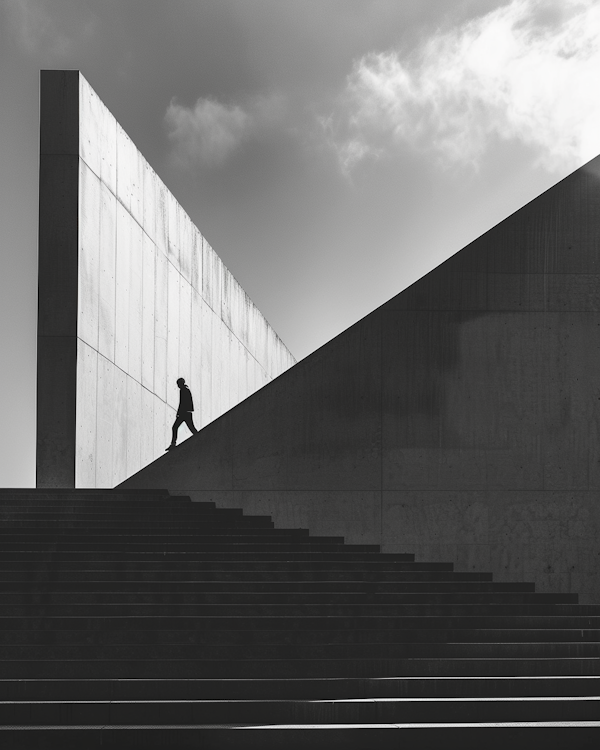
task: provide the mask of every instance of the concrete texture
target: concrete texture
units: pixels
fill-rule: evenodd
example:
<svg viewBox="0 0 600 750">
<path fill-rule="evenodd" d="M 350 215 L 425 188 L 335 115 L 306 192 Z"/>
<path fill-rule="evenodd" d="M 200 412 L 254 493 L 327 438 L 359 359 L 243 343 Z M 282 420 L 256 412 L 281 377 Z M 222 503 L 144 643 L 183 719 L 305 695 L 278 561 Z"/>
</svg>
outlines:
<svg viewBox="0 0 600 750">
<path fill-rule="evenodd" d="M 79 71 L 43 71 L 41 77 L 38 377 L 37 460 L 38 487 L 112 487 L 165 452 L 179 399 L 176 379 L 184 376 L 194 395 L 196 427 L 206 425 L 288 368 L 296 361 Z M 186 426 L 181 428 L 179 440 L 189 436 Z"/>
<path fill-rule="evenodd" d="M 414 552 L 418 559 L 454 561 L 460 570 L 492 570 L 497 579 L 535 580 L 540 591 L 580 592 L 583 601 L 598 601 L 600 590 L 600 437 L 600 157 L 581 168 L 461 251 L 449 260 L 203 430 L 171 454 L 156 461 L 124 483 L 125 487 L 165 487 L 198 500 L 212 499 L 220 506 L 272 514 L 277 526 L 308 525 L 313 534 L 343 534 L 349 542 L 379 543 L 384 551 Z"/>
</svg>

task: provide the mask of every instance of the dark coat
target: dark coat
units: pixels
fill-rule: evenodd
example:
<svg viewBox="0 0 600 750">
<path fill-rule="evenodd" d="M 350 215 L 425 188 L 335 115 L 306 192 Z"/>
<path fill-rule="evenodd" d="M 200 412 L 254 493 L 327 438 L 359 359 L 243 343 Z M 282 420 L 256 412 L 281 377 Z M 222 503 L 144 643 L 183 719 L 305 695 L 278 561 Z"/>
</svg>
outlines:
<svg viewBox="0 0 600 750">
<path fill-rule="evenodd" d="M 187 412 L 193 412 L 194 410 L 192 395 L 187 385 L 184 385 L 180 390 L 180 400 L 179 404 L 178 413 L 179 414 Z"/>
</svg>

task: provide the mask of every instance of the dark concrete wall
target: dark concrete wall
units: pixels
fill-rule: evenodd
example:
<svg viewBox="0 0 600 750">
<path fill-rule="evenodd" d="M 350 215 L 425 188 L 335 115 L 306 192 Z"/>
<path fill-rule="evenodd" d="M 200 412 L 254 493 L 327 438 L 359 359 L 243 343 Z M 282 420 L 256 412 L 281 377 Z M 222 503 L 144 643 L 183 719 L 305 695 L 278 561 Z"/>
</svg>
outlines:
<svg viewBox="0 0 600 750">
<path fill-rule="evenodd" d="M 279 525 L 309 526 L 313 532 L 343 534 L 349 540 L 380 543 L 385 551 L 416 552 L 420 559 L 453 560 L 461 570 L 491 569 L 499 579 L 535 579 L 539 590 L 579 591 L 583 601 L 598 600 L 600 588 L 600 441 L 598 433 L 600 398 L 600 156 L 521 209 L 409 288 L 237 406 L 169 456 L 160 459 L 123 484 L 128 487 L 161 487 L 254 512 L 271 512 Z"/>
</svg>

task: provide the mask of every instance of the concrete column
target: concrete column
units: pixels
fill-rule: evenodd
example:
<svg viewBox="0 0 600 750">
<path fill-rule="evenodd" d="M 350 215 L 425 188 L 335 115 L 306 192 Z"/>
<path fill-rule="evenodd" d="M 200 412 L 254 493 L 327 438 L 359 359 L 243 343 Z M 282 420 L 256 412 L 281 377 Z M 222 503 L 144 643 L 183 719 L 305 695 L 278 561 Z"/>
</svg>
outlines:
<svg viewBox="0 0 600 750">
<path fill-rule="evenodd" d="M 36 469 L 38 487 L 75 487 L 76 380 L 77 338 L 79 142 L 79 71 L 41 71 L 40 132 L 39 237 L 38 304 L 37 454 Z"/>
</svg>

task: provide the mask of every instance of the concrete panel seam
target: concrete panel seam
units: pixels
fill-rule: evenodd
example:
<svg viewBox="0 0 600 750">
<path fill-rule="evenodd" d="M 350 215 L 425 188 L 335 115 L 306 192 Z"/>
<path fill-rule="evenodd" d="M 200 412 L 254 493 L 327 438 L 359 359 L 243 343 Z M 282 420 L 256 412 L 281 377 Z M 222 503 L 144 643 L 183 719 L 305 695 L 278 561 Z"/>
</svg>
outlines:
<svg viewBox="0 0 600 750">
<path fill-rule="evenodd" d="M 139 380 L 126 371 L 113 361 L 108 358 L 97 349 L 84 340 L 79 337 L 76 338 L 83 343 L 89 348 L 94 351 L 107 362 L 108 362 L 116 369 L 123 373 L 128 378 L 138 384 L 142 388 L 150 393 L 163 403 L 167 404 L 166 401 L 152 391 Z"/>
<path fill-rule="evenodd" d="M 218 312 L 206 299 L 202 294 L 202 290 L 197 290 L 202 299 L 210 310 L 222 321 L 225 326 L 240 343 L 248 353 L 257 363 L 262 370 L 268 375 L 268 371 L 255 356 L 255 355 L 241 339 L 237 335 L 235 331 L 231 328 L 223 317 L 220 308 Z M 270 325 L 266 324 L 273 331 L 276 341 L 292 359 L 295 365 L 296 359 Z M 174 270 L 187 285 L 189 283 L 181 271 L 171 260 L 167 255 L 167 262 L 168 262 Z M 229 273 L 228 269 L 224 265 L 224 269 Z M 252 303 L 254 308 L 258 308 Z"/>
</svg>

